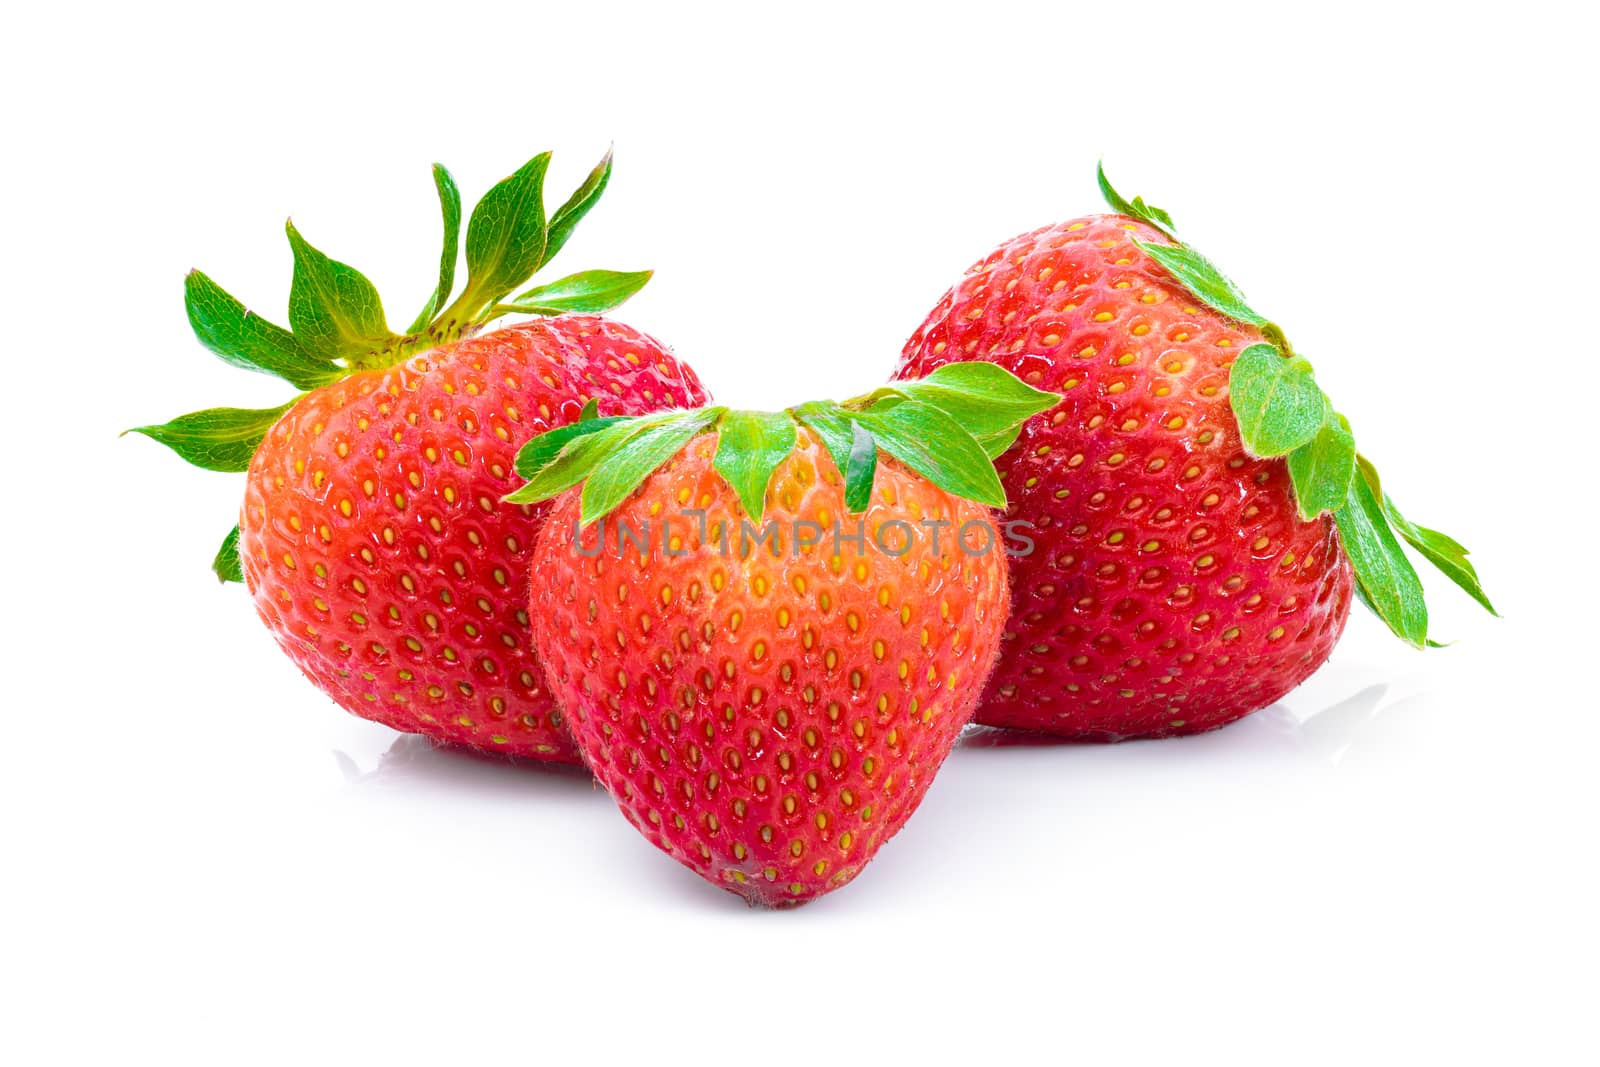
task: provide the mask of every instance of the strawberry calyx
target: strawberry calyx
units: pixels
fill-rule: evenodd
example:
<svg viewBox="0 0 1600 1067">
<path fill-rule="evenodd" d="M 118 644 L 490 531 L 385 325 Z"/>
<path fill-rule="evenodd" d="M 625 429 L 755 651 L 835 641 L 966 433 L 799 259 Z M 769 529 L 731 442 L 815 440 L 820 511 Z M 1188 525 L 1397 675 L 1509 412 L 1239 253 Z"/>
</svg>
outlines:
<svg viewBox="0 0 1600 1067">
<path fill-rule="evenodd" d="M 473 208 L 465 233 L 466 284 L 453 301 L 457 263 L 462 251 L 461 196 L 451 173 L 440 163 L 432 167 L 442 217 L 443 239 L 435 289 L 403 334 L 390 329 L 377 290 L 360 271 L 326 255 L 306 241 L 291 220 L 285 224 L 294 262 L 286 329 L 256 314 L 198 269 L 185 277 L 185 309 L 199 342 L 230 365 L 279 377 L 299 391 L 285 404 L 269 409 L 212 408 L 129 430 L 161 442 L 191 464 L 213 471 L 244 472 L 268 430 L 304 393 L 360 371 L 389 367 L 430 349 L 470 337 L 501 316 L 604 312 L 620 305 L 649 282 L 652 272 L 595 270 L 577 273 L 511 295 L 557 254 L 604 191 L 613 169 L 609 150 L 566 201 L 547 217 L 542 190 L 551 152 L 541 153 L 489 190 Z M 239 581 L 236 530 L 225 538 L 212 567 L 223 581 Z"/>
<path fill-rule="evenodd" d="M 852 513 L 864 512 L 870 501 L 880 449 L 946 492 L 1001 509 L 1007 500 L 992 461 L 1017 439 L 1025 420 L 1058 404 L 1061 395 L 1034 389 L 998 365 L 983 361 L 946 364 L 922 380 L 898 382 L 845 402 L 811 401 L 777 412 L 744 411 L 720 406 L 662 412 L 636 417 L 600 417 L 596 400 L 587 401 L 578 421 L 533 437 L 518 453 L 515 469 L 527 482 L 503 499 L 524 505 L 550 499 L 581 484 L 580 525 L 589 526 L 625 501 L 649 476 L 703 432 L 720 434 L 712 465 L 753 519 L 764 515 L 768 487 L 778 466 L 795 450 L 802 427 L 818 437 L 845 478 L 845 507 Z"/>
<path fill-rule="evenodd" d="M 1331 513 L 1354 572 L 1357 596 L 1398 636 L 1415 647 L 1437 646 L 1428 636 L 1428 614 L 1420 578 L 1401 546 L 1402 540 L 1492 614 L 1496 614 L 1464 547 L 1446 534 L 1409 522 L 1382 488 L 1375 466 L 1358 451 L 1348 419 L 1336 409 L 1315 380 L 1312 364 L 1293 350 L 1282 328 L 1252 309 L 1241 290 L 1208 259 L 1178 239 L 1171 215 L 1137 197 L 1129 202 L 1114 189 L 1100 166 L 1096 176 L 1103 197 L 1116 213 L 1150 224 L 1168 239 L 1168 244 L 1134 238 L 1134 243 L 1203 304 L 1238 322 L 1257 327 L 1265 340 L 1242 350 L 1229 367 L 1229 400 L 1247 453 L 1258 458 L 1285 458 L 1300 517 L 1306 521 Z"/>
</svg>

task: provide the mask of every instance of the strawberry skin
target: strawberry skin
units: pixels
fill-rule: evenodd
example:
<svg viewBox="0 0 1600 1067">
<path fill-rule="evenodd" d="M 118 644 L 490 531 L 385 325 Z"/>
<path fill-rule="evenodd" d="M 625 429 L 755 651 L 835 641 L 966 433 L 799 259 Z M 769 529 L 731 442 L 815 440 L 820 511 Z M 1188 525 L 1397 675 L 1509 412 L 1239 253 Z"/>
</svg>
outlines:
<svg viewBox="0 0 1600 1067">
<path fill-rule="evenodd" d="M 1028 421 L 1016 445 L 997 462 L 1011 504 L 1007 517 L 1035 523 L 1033 553 L 1012 562 L 1013 611 L 999 659 L 975 721 L 1092 741 L 1195 733 L 1221 726 L 1277 700 L 1323 664 L 1343 630 L 1352 599 L 1352 575 L 1330 516 L 1301 521 L 1284 461 L 1246 455 L 1227 396 L 1231 359 L 1263 335 L 1204 306 L 1131 240 L 1167 241 L 1155 228 L 1124 216 L 1107 215 L 1077 219 L 1022 235 L 981 260 L 947 293 L 905 346 L 895 377 L 911 380 L 956 359 L 995 361 L 1028 383 L 1064 394 L 1060 405 Z"/>
<path fill-rule="evenodd" d="M 549 505 L 519 506 L 499 502 L 514 484 L 513 455 L 527 437 L 574 420 L 588 397 L 609 414 L 636 414 L 706 401 L 696 375 L 654 340 L 617 322 L 584 314 L 524 322 L 433 350 L 386 369 L 357 372 L 306 394 L 270 429 L 250 464 L 240 523 L 240 556 L 257 611 L 291 659 L 344 709 L 392 728 L 513 755 L 574 763 L 578 756 L 560 725 L 560 712 L 545 689 L 529 636 L 524 594 L 533 539 Z"/>
<path fill-rule="evenodd" d="M 851 531 L 839 469 L 809 430 L 801 430 L 794 451 L 776 467 L 761 523 L 775 523 L 784 537 L 778 556 L 758 545 L 742 556 L 736 532 L 724 558 L 718 550 L 718 528 L 737 531 L 747 514 L 711 465 L 719 435 L 700 435 L 598 526 L 588 527 L 578 545 L 593 554 L 603 529 L 607 547 L 590 558 L 574 548 L 578 494 L 561 497 L 533 552 L 532 617 L 536 642 L 577 746 L 631 823 L 652 843 L 703 877 L 760 905 L 799 904 L 849 882 L 912 814 L 969 717 L 997 654 L 1008 600 L 1002 552 L 966 556 L 948 531 L 937 555 L 925 537 L 899 557 L 831 539 L 834 521 Z M 951 495 L 885 457 L 864 519 L 868 537 L 886 520 L 979 522 L 999 544 L 986 507 Z M 792 552 L 790 534 L 794 520 L 817 522 L 826 532 L 821 545 Z M 641 529 L 651 522 L 651 551 L 613 551 L 619 528 Z M 705 508 L 707 541 L 680 508 Z M 668 549 L 660 545 L 660 521 L 670 521 Z"/>
</svg>

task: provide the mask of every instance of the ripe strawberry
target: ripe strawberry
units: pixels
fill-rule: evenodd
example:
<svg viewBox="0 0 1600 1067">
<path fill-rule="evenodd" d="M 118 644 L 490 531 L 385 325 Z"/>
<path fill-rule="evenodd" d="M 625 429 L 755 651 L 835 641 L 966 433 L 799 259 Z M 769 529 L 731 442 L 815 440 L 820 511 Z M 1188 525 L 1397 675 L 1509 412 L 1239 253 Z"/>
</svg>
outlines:
<svg viewBox="0 0 1600 1067">
<path fill-rule="evenodd" d="M 546 221 L 540 199 L 546 154 L 486 195 L 467 230 L 468 286 L 442 313 L 453 284 L 461 205 L 447 171 L 435 169 L 447 231 L 439 288 L 405 336 L 389 333 L 372 287 L 358 273 L 317 253 L 289 227 L 296 260 L 289 333 L 262 321 L 196 271 L 186 281 L 189 315 L 200 339 L 232 363 L 278 374 L 308 391 L 283 407 L 260 412 L 214 409 L 141 430 L 203 467 L 249 471 L 239 525 L 227 539 L 215 565 L 220 578 L 246 581 L 266 626 L 302 671 L 347 711 L 401 730 L 514 755 L 577 762 L 530 646 L 524 584 L 532 540 L 547 507 L 504 504 L 517 448 L 527 437 L 573 421 L 592 397 L 614 414 L 635 414 L 707 400 L 697 378 L 654 340 L 627 327 L 585 313 L 621 303 L 649 277 L 590 271 L 535 289 L 504 305 L 499 301 L 555 252 L 607 183 L 609 155 L 562 210 Z M 484 323 L 509 311 L 553 316 L 475 336 Z"/>
<path fill-rule="evenodd" d="M 529 497 L 547 496 L 587 476 L 586 488 L 561 500 L 534 548 L 532 603 L 535 639 L 576 743 L 629 820 L 650 842 L 712 882 L 765 906 L 802 903 L 850 881 L 913 813 L 967 720 L 998 650 L 1008 596 L 1001 538 L 985 505 L 1004 501 L 981 443 L 929 403 L 869 397 L 861 410 L 818 404 L 773 415 L 711 409 L 599 426 L 585 438 L 534 439 L 523 454 Z M 580 535 L 579 519 L 599 525 Z"/>
<path fill-rule="evenodd" d="M 1174 238 L 1167 213 L 1120 197 L 1101 174 L 1102 190 L 1118 214 L 1086 217 L 1025 233 L 981 259 L 939 303 L 905 346 L 895 377 L 917 379 L 954 360 L 990 360 L 1065 399 L 1026 425 L 1015 448 L 998 461 L 1014 518 L 1033 522 L 1036 551 L 1013 566 L 1014 614 L 976 721 L 1095 740 L 1187 734 L 1216 728 L 1277 700 L 1323 664 L 1344 628 L 1353 591 L 1413 645 L 1426 642 L 1426 612 L 1416 574 L 1400 549 L 1396 532 L 1488 608 L 1465 549 L 1442 534 L 1408 523 L 1382 492 L 1374 468 L 1356 453 L 1353 437 L 1277 327 L 1254 312 L 1216 267 Z"/>
<path fill-rule="evenodd" d="M 705 400 L 697 379 L 648 337 L 594 316 L 564 316 L 520 324 L 432 351 L 391 369 L 361 372 L 306 395 L 271 428 L 251 462 L 241 520 L 240 557 L 258 611 L 288 655 L 345 709 L 400 730 L 519 755 L 576 760 L 531 648 L 522 595 L 533 537 L 548 507 L 501 504 L 498 499 L 513 487 L 515 446 L 528 436 L 575 420 L 586 396 L 601 395 L 618 415 Z"/>
</svg>

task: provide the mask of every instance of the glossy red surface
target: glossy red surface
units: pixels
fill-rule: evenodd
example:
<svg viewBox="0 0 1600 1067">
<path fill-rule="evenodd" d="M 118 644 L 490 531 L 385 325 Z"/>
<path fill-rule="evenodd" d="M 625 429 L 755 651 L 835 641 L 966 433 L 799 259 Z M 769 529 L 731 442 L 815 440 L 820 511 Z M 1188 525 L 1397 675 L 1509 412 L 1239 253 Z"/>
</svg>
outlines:
<svg viewBox="0 0 1600 1067">
<path fill-rule="evenodd" d="M 1002 553 L 968 555 L 947 532 L 936 554 L 928 537 L 919 537 L 899 556 L 876 549 L 877 530 L 891 520 L 973 522 L 969 544 L 975 549 L 995 535 L 987 508 L 943 493 L 886 457 L 880 460 L 871 507 L 864 513 L 864 551 L 832 533 L 852 534 L 839 473 L 823 448 L 802 431 L 800 447 L 774 474 L 763 519 L 781 530 L 778 555 L 739 534 L 745 512 L 711 465 L 716 435 L 698 437 L 606 520 L 605 543 L 592 526 L 574 548 L 575 493 L 560 500 L 534 551 L 533 629 L 573 735 L 587 760 L 629 820 L 656 846 L 716 884 L 768 906 L 804 902 L 850 881 L 912 814 L 967 721 L 997 652 L 1008 598 Z M 651 523 L 651 551 L 614 551 L 620 529 L 642 530 Z M 817 522 L 822 543 L 795 550 L 795 521 Z M 881 540 L 896 552 L 906 545 L 901 527 L 889 527 Z M 704 540 L 696 516 L 682 517 L 678 508 L 705 509 Z M 729 530 L 728 555 L 722 555 L 720 529 Z M 664 515 L 670 552 L 660 547 Z"/>
<path fill-rule="evenodd" d="M 1276 701 L 1324 662 L 1343 629 L 1352 598 L 1352 575 L 1329 516 L 1307 523 L 1298 518 L 1284 462 L 1246 456 L 1227 399 L 1228 370 L 1233 357 L 1261 335 L 1202 306 L 1132 242 L 1165 239 L 1149 226 L 1118 216 L 1092 216 L 1022 234 L 973 266 L 907 342 L 895 377 L 912 379 L 954 360 L 986 359 L 1003 365 L 1034 386 L 1063 393 L 1062 403 L 1028 422 L 1016 446 L 997 462 L 1010 502 L 1007 518 L 1034 522 L 1035 551 L 1012 564 L 1013 610 L 1002 656 L 976 716 L 978 722 L 1098 740 L 1194 733 L 1222 725 Z"/>
<path fill-rule="evenodd" d="M 532 544 L 549 505 L 525 507 L 499 503 L 520 482 L 512 466 L 516 450 L 532 435 L 576 419 L 586 398 L 598 397 L 601 414 L 632 414 L 703 403 L 707 398 L 695 374 L 652 339 L 616 322 L 587 315 L 529 321 L 426 353 L 393 368 L 358 373 L 307 395 L 271 429 L 250 466 L 240 526 L 243 568 L 260 616 L 301 670 L 347 711 L 404 731 L 520 756 L 576 762 L 530 644 L 525 594 Z"/>
</svg>

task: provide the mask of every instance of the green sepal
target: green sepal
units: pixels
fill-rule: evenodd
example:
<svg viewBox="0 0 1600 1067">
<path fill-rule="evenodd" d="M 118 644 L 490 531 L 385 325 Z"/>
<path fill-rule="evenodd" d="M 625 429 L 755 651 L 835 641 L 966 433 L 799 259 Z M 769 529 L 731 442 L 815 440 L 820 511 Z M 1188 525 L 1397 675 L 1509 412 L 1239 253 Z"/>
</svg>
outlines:
<svg viewBox="0 0 1600 1067">
<path fill-rule="evenodd" d="M 775 413 L 735 410 L 724 414 L 718 427 L 720 437 L 713 463 L 714 469 L 736 492 L 746 513 L 754 519 L 764 514 L 766 493 L 775 469 L 792 453 L 797 439 L 797 429 L 793 418 L 786 412 Z"/>
<path fill-rule="evenodd" d="M 853 514 L 864 512 L 869 506 L 877 467 L 877 443 L 871 432 L 858 421 L 851 420 L 852 435 L 851 448 L 845 470 L 845 489 L 844 498 L 847 511 Z"/>
<path fill-rule="evenodd" d="M 1295 354 L 1291 344 L 1280 326 L 1272 322 L 1265 322 L 1259 328 L 1263 340 L 1277 348 L 1286 355 L 1291 356 Z"/>
<path fill-rule="evenodd" d="M 990 460 L 997 459 L 1015 445 L 1022 432 L 1023 427 L 1020 423 L 1000 433 L 974 436 Z"/>
<path fill-rule="evenodd" d="M 529 440 L 519 452 L 515 462 L 516 470 L 527 479 L 525 484 L 502 498 L 506 503 L 531 504 L 548 499 L 580 483 L 592 472 L 611 450 L 617 448 L 633 436 L 669 417 L 672 412 L 660 412 L 647 416 L 587 420 L 554 429 Z M 554 457 L 547 454 L 552 444 L 558 446 Z"/>
<path fill-rule="evenodd" d="M 492 188 L 476 205 L 467 224 L 466 257 L 469 276 L 467 291 L 473 308 L 494 304 L 531 277 L 543 261 L 547 244 L 543 198 L 543 183 L 551 153 L 541 153 Z"/>
<path fill-rule="evenodd" d="M 1357 469 L 1374 497 L 1380 501 L 1385 515 L 1399 536 L 1447 577 L 1494 616 L 1500 616 L 1484 592 L 1474 566 L 1468 559 L 1469 550 L 1444 533 L 1415 524 L 1405 518 L 1382 487 L 1376 468 L 1363 456 L 1357 456 Z"/>
<path fill-rule="evenodd" d="M 294 254 L 294 270 L 290 293 L 289 318 L 294 337 L 313 355 L 330 359 L 345 359 L 358 366 L 370 362 L 373 355 L 391 349 L 400 340 L 388 330 L 377 289 L 359 270 L 329 258 L 304 240 L 289 220 L 285 227 Z"/>
<path fill-rule="evenodd" d="M 1358 593 L 1362 601 L 1398 636 L 1416 648 L 1426 647 L 1428 616 L 1421 582 L 1385 517 L 1383 509 L 1364 478 L 1353 478 L 1346 502 L 1333 512 L 1343 548 L 1351 562 Z"/>
<path fill-rule="evenodd" d="M 721 416 L 726 408 L 704 408 L 673 413 L 672 417 L 633 436 L 624 446 L 606 456 L 587 477 L 581 493 L 580 524 L 586 526 L 607 514 L 630 496 L 658 468 L 681 450 L 691 439 Z"/>
<path fill-rule="evenodd" d="M 564 246 L 577 224 L 597 202 L 609 181 L 612 168 L 612 152 L 609 148 L 603 158 L 563 205 L 550 216 L 541 264 L 548 263 Z"/>
<path fill-rule="evenodd" d="M 1175 229 L 1171 216 L 1163 209 L 1145 204 L 1141 197 L 1136 196 L 1131 202 L 1122 197 L 1108 181 L 1102 162 L 1097 165 L 1097 183 L 1104 199 L 1116 213 L 1142 220 L 1165 232 L 1168 236 L 1172 236 Z"/>
<path fill-rule="evenodd" d="M 568 443 L 581 437 L 596 433 L 625 420 L 624 416 L 600 417 L 596 414 L 586 417 L 581 413 L 578 420 L 545 432 L 533 438 L 520 449 L 513 463 L 518 474 L 525 479 L 531 479 L 555 461 Z"/>
<path fill-rule="evenodd" d="M 712 465 L 752 518 L 761 518 L 773 473 L 798 445 L 797 423 L 818 436 L 843 477 L 846 510 L 859 513 L 870 505 L 880 448 L 942 490 L 989 506 L 1004 507 L 1005 496 L 990 455 L 957 416 L 932 401 L 948 399 L 960 415 L 993 432 L 985 435 L 1012 441 L 1022 420 L 1060 401 L 1058 395 L 1030 389 L 998 366 L 992 370 L 952 369 L 921 394 L 908 382 L 845 403 L 811 401 L 779 413 L 736 411 L 716 407 L 615 419 L 599 418 L 591 402 L 577 421 L 534 438 L 519 452 L 516 466 L 528 483 L 502 499 L 525 505 L 548 499 L 583 482 L 580 522 L 586 526 L 607 514 L 699 433 L 712 430 L 720 434 Z M 970 407 L 976 382 L 1007 412 L 1002 418 Z"/>
<path fill-rule="evenodd" d="M 469 283 L 459 299 L 450 305 L 461 243 L 462 201 L 456 181 L 441 163 L 431 168 L 441 211 L 443 235 L 436 288 L 403 337 L 389 330 L 378 291 L 361 272 L 324 254 L 304 239 L 291 220 L 285 224 L 294 259 L 287 330 L 252 312 L 203 273 L 193 270 L 185 278 L 185 308 L 193 331 L 202 344 L 231 365 L 278 376 L 303 391 L 334 383 L 357 369 L 389 366 L 417 351 L 471 334 L 489 320 L 483 312 L 528 311 L 538 314 L 610 310 L 638 291 L 651 273 L 598 271 L 576 274 L 525 293 L 532 306 L 496 309 L 497 302 L 527 279 L 565 243 L 579 220 L 594 206 L 609 180 L 612 156 L 609 151 L 546 226 L 541 190 L 550 155 L 543 152 L 489 191 L 474 209 L 465 239 Z M 161 442 L 193 465 L 217 471 L 245 472 L 263 437 L 294 401 L 267 411 L 216 407 L 129 430 Z M 648 423 L 619 428 L 621 419 L 601 419 L 592 398 L 579 413 L 579 427 L 543 438 L 520 458 L 519 468 L 547 481 L 566 479 L 569 486 L 591 474 L 609 453 L 575 447 L 607 430 L 618 429 L 618 441 L 646 431 Z M 237 526 L 225 538 L 212 563 L 222 581 L 241 581 Z M 539 488 L 530 484 L 518 492 L 528 494 Z"/>
<path fill-rule="evenodd" d="M 454 286 L 454 279 L 460 248 L 460 230 L 462 203 L 459 190 L 451 174 L 443 164 L 435 163 L 432 168 L 434 180 L 440 202 L 443 226 L 443 242 L 440 259 L 438 281 L 435 291 L 406 331 L 414 335 L 425 330 L 435 315 L 446 306 Z"/>
<path fill-rule="evenodd" d="M 985 361 L 946 363 L 922 379 L 896 383 L 878 392 L 892 392 L 907 399 L 923 401 L 939 408 L 959 422 L 982 446 L 989 459 L 997 458 L 1015 442 L 1026 419 L 1054 407 L 1061 399 L 1059 394 L 1042 391 L 1028 385 L 999 365 Z"/>
<path fill-rule="evenodd" d="M 945 491 L 992 507 L 1003 508 L 1006 504 L 1005 493 L 992 462 L 976 439 L 958 422 L 943 410 L 923 401 L 906 400 L 882 410 L 875 407 L 854 414 L 854 419 L 870 432 L 882 449 Z"/>
<path fill-rule="evenodd" d="M 1136 245 L 1170 273 L 1201 302 L 1228 317 L 1258 328 L 1264 341 L 1247 348 L 1232 364 L 1229 381 L 1230 404 L 1247 451 L 1258 457 L 1285 456 L 1299 516 L 1308 522 L 1331 510 L 1355 574 L 1357 596 L 1399 636 L 1416 647 L 1440 647 L 1427 636 L 1427 611 L 1419 578 L 1401 546 L 1402 539 L 1487 610 L 1495 613 L 1464 547 L 1447 535 L 1409 522 L 1382 489 L 1374 466 L 1359 454 L 1347 420 L 1335 410 L 1314 379 L 1310 363 L 1296 355 L 1282 329 L 1250 308 L 1241 291 L 1207 259 L 1184 244 L 1134 241 Z M 1128 202 L 1111 187 L 1101 167 L 1096 174 L 1103 195 L 1116 211 L 1159 225 L 1171 238 L 1170 216 L 1139 201 Z"/>
<path fill-rule="evenodd" d="M 835 403 L 828 401 L 810 401 L 791 409 L 799 421 L 818 435 L 842 477 L 847 474 L 853 448 L 854 430 L 850 415 Z"/>
<path fill-rule="evenodd" d="M 497 306 L 494 311 L 504 313 L 524 313 L 540 315 L 555 315 L 567 313 L 601 313 L 619 306 L 643 288 L 653 275 L 652 271 L 625 272 L 594 270 L 571 275 L 521 293 L 513 300 Z"/>
<path fill-rule="evenodd" d="M 1345 419 L 1330 409 L 1322 425 L 1311 440 L 1288 453 L 1286 459 L 1300 518 L 1309 522 L 1322 513 L 1339 507 L 1347 497 L 1350 483 L 1356 472 L 1356 448 L 1354 438 Z"/>
<path fill-rule="evenodd" d="M 584 402 L 577 421 L 582 422 L 592 421 L 598 418 L 598 398 L 594 397 L 590 397 Z"/>
<path fill-rule="evenodd" d="M 221 583 L 237 582 L 241 584 L 244 580 L 239 544 L 240 530 L 236 524 L 224 538 L 211 564 L 213 572 Z"/>
<path fill-rule="evenodd" d="M 1264 458 L 1282 456 L 1312 440 L 1324 424 L 1330 410 L 1327 400 L 1313 377 L 1311 364 L 1302 357 L 1286 357 L 1273 345 L 1261 343 L 1250 346 L 1240 353 L 1232 367 L 1229 379 L 1229 398 L 1243 442 L 1252 455 Z"/>
<path fill-rule="evenodd" d="M 242 472 L 247 470 L 251 459 L 266 433 L 295 402 L 291 401 L 279 407 L 261 410 L 228 408 L 207 409 L 180 416 L 164 424 L 133 427 L 123 433 L 138 433 L 164 444 L 189 463 L 207 470 L 223 472 Z"/>
<path fill-rule="evenodd" d="M 1134 239 L 1134 244 L 1165 268 L 1175 279 L 1204 303 L 1228 317 L 1249 325 L 1262 326 L 1268 321 L 1249 307 L 1242 292 L 1206 258 L 1189 246 L 1181 244 L 1162 244 Z"/>
<path fill-rule="evenodd" d="M 345 370 L 330 361 L 310 355 L 290 332 L 255 314 L 199 270 L 191 270 L 185 278 L 185 309 L 195 335 L 205 347 L 233 366 L 275 375 L 300 389 L 307 390 L 336 380 L 345 374 Z"/>
</svg>

